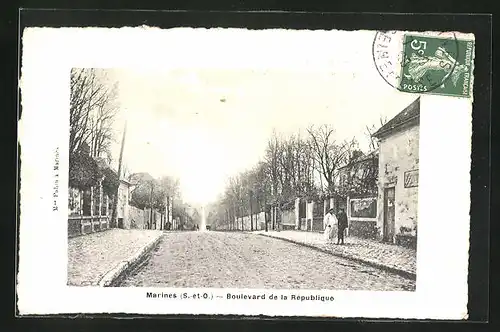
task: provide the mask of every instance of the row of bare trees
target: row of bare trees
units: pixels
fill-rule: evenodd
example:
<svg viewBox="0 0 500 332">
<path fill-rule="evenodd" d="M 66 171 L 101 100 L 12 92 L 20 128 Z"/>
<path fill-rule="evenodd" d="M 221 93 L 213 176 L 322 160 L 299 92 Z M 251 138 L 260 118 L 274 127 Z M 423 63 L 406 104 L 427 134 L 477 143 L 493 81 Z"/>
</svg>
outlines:
<svg viewBox="0 0 500 332">
<path fill-rule="evenodd" d="M 102 183 L 105 194 L 111 197 L 115 196 L 119 183 L 118 177 L 107 166 L 97 162 L 96 157 L 103 157 L 108 166 L 111 161 L 111 145 L 114 141 L 113 124 L 118 111 L 117 102 L 117 86 L 107 84 L 104 70 L 88 68 L 75 68 L 70 71 L 70 103 L 69 154 L 69 186 L 84 191 L 97 184 L 104 178 Z"/>
<path fill-rule="evenodd" d="M 298 133 L 294 135 L 286 136 L 274 132 L 268 141 L 264 156 L 254 167 L 238 174 L 229 179 L 224 193 L 220 198 L 213 214 L 214 221 L 230 229 L 244 229 L 243 217 L 250 215 L 250 230 L 255 229 L 253 217 L 255 213 L 269 209 L 280 209 L 298 197 L 310 199 L 317 199 L 322 196 L 327 196 L 335 193 L 339 166 L 340 167 L 364 154 L 359 150 L 357 139 L 343 140 L 337 140 L 334 127 L 327 125 L 309 127 L 305 134 Z"/>
<path fill-rule="evenodd" d="M 105 70 L 90 68 L 73 68 L 70 73 L 69 160 L 69 187 L 77 188 L 83 193 L 101 183 L 105 195 L 111 198 L 113 205 L 112 213 L 114 222 L 117 211 L 117 194 L 120 181 L 119 176 L 109 166 L 112 160 L 111 155 L 111 147 L 115 140 L 113 128 L 113 124 L 118 112 L 117 93 L 117 84 L 112 85 L 108 84 Z"/>
</svg>

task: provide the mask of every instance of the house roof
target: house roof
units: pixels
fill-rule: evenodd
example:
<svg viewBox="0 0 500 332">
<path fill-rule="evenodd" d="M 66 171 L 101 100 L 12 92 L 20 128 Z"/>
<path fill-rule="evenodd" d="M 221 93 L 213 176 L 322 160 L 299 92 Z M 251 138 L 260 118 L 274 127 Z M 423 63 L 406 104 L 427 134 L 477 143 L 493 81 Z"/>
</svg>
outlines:
<svg viewBox="0 0 500 332">
<path fill-rule="evenodd" d="M 404 126 L 404 125 L 416 120 L 419 120 L 420 114 L 420 97 L 419 97 L 409 105 L 398 114 L 389 121 L 373 134 L 371 136 L 378 138 L 386 136 L 399 129 Z"/>
<path fill-rule="evenodd" d="M 349 163 L 343 166 L 338 168 L 340 170 L 345 169 L 353 165 L 361 162 L 367 160 L 377 157 L 378 157 L 379 152 L 378 148 L 374 150 L 372 150 L 372 151 L 362 155 L 355 159 L 350 161 Z"/>
</svg>

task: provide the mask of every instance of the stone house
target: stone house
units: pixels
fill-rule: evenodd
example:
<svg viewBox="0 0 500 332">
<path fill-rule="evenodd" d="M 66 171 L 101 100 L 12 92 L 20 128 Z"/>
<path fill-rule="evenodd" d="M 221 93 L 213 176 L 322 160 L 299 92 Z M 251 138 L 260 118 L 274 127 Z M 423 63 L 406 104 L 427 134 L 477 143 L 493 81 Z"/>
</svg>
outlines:
<svg viewBox="0 0 500 332">
<path fill-rule="evenodd" d="M 419 143 L 420 99 L 418 98 L 373 134 L 379 141 L 379 167 L 377 209 L 377 229 L 378 235 L 383 241 L 414 246 L 416 245 L 418 210 L 418 185 L 419 163 Z"/>
</svg>

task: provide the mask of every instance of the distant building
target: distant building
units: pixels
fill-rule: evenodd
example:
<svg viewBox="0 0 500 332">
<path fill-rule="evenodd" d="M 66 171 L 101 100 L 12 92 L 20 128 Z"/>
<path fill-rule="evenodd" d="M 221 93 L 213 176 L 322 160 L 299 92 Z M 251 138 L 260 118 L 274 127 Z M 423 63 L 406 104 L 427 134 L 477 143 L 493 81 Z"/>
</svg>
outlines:
<svg viewBox="0 0 500 332">
<path fill-rule="evenodd" d="M 338 169 L 338 178 L 337 189 L 340 194 L 351 197 L 377 194 L 377 184 L 379 160 L 378 155 L 379 153 L 378 148 L 368 153 L 359 155 L 358 157 L 351 160 L 347 165 L 343 166 Z"/>
<path fill-rule="evenodd" d="M 130 229 L 131 227 L 129 217 L 129 213 L 130 189 L 131 183 L 124 179 L 120 179 L 120 182 L 118 190 L 117 218 L 118 224 L 118 228 L 123 228 Z"/>
<path fill-rule="evenodd" d="M 401 243 L 405 242 L 412 246 L 416 244 L 418 203 L 419 148 L 419 141 L 420 99 L 418 98 L 372 135 L 379 139 L 379 166 L 377 216 L 377 223 L 379 235 L 383 241 Z"/>
</svg>

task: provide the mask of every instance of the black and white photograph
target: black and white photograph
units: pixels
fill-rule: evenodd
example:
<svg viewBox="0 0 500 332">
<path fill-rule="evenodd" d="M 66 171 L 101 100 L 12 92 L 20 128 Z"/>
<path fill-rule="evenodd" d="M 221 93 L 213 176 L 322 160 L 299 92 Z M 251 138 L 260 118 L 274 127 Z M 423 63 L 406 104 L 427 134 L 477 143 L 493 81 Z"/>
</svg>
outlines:
<svg viewBox="0 0 500 332">
<path fill-rule="evenodd" d="M 20 122 L 21 172 L 20 264 L 18 277 L 19 311 L 30 314 L 95 313 L 337 317 L 462 319 L 467 316 L 467 276 L 469 241 L 470 169 L 474 36 L 466 33 L 358 30 L 214 29 L 183 28 L 163 29 L 143 26 L 116 29 L 96 28 L 31 28 L 24 31 L 22 67 L 23 117 Z"/>
<path fill-rule="evenodd" d="M 180 70 L 165 72 L 118 69 L 74 68 L 71 72 L 71 82 L 68 220 L 68 284 L 77 286 L 98 285 L 104 275 L 139 251 L 148 251 L 133 257 L 126 269 L 109 281 L 114 285 L 143 287 L 284 288 L 363 290 L 415 290 L 417 234 L 420 99 L 412 94 L 395 96 L 379 94 L 368 109 L 355 100 L 359 90 L 366 90 L 363 74 L 280 71 Z"/>
</svg>

